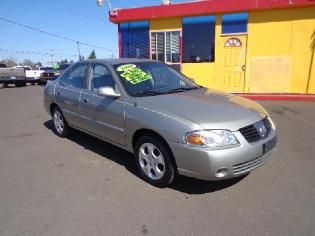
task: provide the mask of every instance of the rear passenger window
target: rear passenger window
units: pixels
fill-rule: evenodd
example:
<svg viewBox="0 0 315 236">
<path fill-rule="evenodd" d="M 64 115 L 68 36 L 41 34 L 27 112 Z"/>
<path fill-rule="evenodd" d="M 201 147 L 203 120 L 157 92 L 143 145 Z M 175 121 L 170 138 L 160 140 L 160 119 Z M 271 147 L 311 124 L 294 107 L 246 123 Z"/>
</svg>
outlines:
<svg viewBox="0 0 315 236">
<path fill-rule="evenodd" d="M 78 64 L 80 65 L 76 65 L 69 70 L 68 70 L 61 76 L 60 81 L 61 81 L 63 85 L 78 88 L 84 88 L 84 84 L 87 66 L 87 64 Z"/>
<path fill-rule="evenodd" d="M 115 83 L 113 79 L 112 75 L 108 69 L 107 70 L 106 66 L 99 64 L 95 64 L 92 69 L 90 79 L 91 77 L 91 90 L 96 91 L 98 88 L 106 86 L 109 86 L 115 89 Z"/>
</svg>

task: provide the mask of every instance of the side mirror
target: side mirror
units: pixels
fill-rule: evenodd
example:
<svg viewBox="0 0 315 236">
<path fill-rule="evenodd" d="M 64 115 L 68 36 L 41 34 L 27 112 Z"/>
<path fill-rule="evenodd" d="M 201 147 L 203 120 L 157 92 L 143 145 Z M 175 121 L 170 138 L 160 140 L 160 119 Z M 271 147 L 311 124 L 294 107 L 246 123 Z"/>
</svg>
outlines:
<svg viewBox="0 0 315 236">
<path fill-rule="evenodd" d="M 109 86 L 106 86 L 98 88 L 97 93 L 99 96 L 103 96 L 107 97 L 106 96 L 115 98 L 119 98 L 121 96 L 120 94 L 115 92 L 113 88 Z"/>
</svg>

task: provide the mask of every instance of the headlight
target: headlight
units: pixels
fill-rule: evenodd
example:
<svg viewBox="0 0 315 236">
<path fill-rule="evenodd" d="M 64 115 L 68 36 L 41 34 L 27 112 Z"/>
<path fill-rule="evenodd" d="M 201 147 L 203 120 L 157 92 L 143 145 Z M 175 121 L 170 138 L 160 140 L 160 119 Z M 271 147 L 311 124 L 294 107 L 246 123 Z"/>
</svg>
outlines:
<svg viewBox="0 0 315 236">
<path fill-rule="evenodd" d="M 271 125 L 272 129 L 275 129 L 275 125 L 272 119 L 268 116 L 268 118 L 267 118 L 269 121 Z"/>
<path fill-rule="evenodd" d="M 186 134 L 185 139 L 187 145 L 194 146 L 206 146 L 214 148 L 219 147 L 223 147 L 228 146 L 235 145 L 239 144 L 239 142 L 232 132 L 231 132 L 227 130 L 206 130 L 204 131 L 198 131 Z"/>
</svg>

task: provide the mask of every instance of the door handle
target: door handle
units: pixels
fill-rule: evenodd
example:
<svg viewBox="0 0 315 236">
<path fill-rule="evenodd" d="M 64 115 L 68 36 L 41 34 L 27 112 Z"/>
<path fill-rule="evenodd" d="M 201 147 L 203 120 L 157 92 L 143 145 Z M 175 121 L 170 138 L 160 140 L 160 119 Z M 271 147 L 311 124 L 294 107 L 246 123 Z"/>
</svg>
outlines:
<svg viewBox="0 0 315 236">
<path fill-rule="evenodd" d="M 246 67 L 246 65 L 243 65 L 241 68 L 242 71 L 245 71 Z"/>
<path fill-rule="evenodd" d="M 88 99 L 82 99 L 82 102 L 88 103 Z"/>
<path fill-rule="evenodd" d="M 64 100 L 64 103 L 68 105 L 73 105 L 74 103 L 70 101 L 66 100 Z"/>
<path fill-rule="evenodd" d="M 57 92 L 57 95 L 61 95 L 61 92 Z"/>
</svg>

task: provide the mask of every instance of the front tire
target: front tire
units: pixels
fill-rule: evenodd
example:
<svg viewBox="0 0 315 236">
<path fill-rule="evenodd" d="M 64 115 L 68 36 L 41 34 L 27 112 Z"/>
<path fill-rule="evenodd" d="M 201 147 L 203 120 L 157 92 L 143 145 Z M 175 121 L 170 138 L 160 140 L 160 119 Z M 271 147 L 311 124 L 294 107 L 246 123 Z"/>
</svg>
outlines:
<svg viewBox="0 0 315 236">
<path fill-rule="evenodd" d="M 141 176 L 144 180 L 152 185 L 156 186 L 161 188 L 166 187 L 174 181 L 176 173 L 174 165 L 172 161 L 172 154 L 169 148 L 165 142 L 161 139 L 156 137 L 150 136 L 142 136 L 137 142 L 135 149 L 135 157 L 137 166 Z"/>
<path fill-rule="evenodd" d="M 69 136 L 70 132 L 70 128 L 71 129 L 67 123 L 61 111 L 58 107 L 55 107 L 53 110 L 52 114 L 53 122 L 53 129 L 56 134 L 60 137 L 64 138 Z"/>
</svg>

